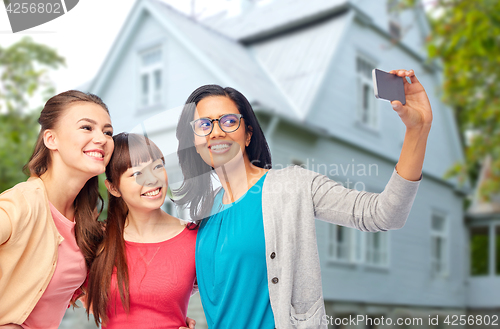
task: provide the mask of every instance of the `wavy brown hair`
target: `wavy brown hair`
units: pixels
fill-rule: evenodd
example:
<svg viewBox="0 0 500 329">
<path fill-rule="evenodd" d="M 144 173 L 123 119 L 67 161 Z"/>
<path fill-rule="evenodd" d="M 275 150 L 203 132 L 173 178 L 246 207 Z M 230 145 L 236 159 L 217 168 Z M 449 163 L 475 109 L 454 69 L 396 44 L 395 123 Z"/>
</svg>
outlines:
<svg viewBox="0 0 500 329">
<path fill-rule="evenodd" d="M 111 296 L 111 282 L 113 271 L 116 267 L 116 284 L 124 310 L 129 311 L 129 284 L 128 267 L 126 257 L 125 242 L 123 235 L 127 216 L 129 211 L 127 205 L 121 197 L 115 197 L 108 192 L 109 202 L 106 223 L 105 237 L 100 247 L 96 258 L 93 263 L 89 273 L 87 295 L 87 315 L 92 311 L 97 326 L 101 322 L 105 324 L 108 320 L 107 314 L 109 299 L 116 296 Z M 131 133 L 120 133 L 113 137 L 115 146 L 113 154 L 106 168 L 106 178 L 115 188 L 119 189 L 120 178 L 125 171 L 132 167 L 148 161 L 164 160 L 163 154 L 158 147 L 145 136 Z"/>
<path fill-rule="evenodd" d="M 45 173 L 50 167 L 52 160 L 50 150 L 45 146 L 43 135 L 45 130 L 55 128 L 60 118 L 69 107 L 77 103 L 87 102 L 96 104 L 100 106 L 109 114 L 109 110 L 103 101 L 99 97 L 95 95 L 74 90 L 70 90 L 54 96 L 47 101 L 37 122 L 41 125 L 41 129 L 31 157 L 29 161 L 22 169 L 27 175 L 39 177 Z M 96 176 L 88 180 L 75 199 L 73 203 L 75 211 L 75 234 L 77 244 L 84 256 L 87 268 L 89 269 L 95 256 L 95 252 L 103 237 L 102 226 L 97 219 L 100 211 L 97 211 L 99 204 L 102 211 L 103 201 L 98 189 L 98 177 Z M 71 300 L 73 305 L 75 300 Z"/>
</svg>

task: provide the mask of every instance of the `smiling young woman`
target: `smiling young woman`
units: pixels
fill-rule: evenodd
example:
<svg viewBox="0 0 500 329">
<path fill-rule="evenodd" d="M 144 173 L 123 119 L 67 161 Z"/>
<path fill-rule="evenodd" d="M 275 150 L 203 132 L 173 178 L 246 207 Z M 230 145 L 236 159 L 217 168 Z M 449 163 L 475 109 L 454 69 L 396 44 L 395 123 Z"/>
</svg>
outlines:
<svg viewBox="0 0 500 329">
<path fill-rule="evenodd" d="M 235 89 L 211 85 L 200 87 L 189 96 L 179 120 L 176 137 L 179 141 L 178 155 L 184 178 L 183 184 L 177 192 L 180 205 L 188 206 L 192 218 L 200 223 L 196 247 L 196 270 L 202 303 L 209 327 L 218 328 L 232 328 L 236 322 L 239 327 L 250 329 L 295 328 L 325 328 L 320 266 L 316 241 L 315 217 L 334 224 L 356 228 L 363 231 L 382 231 L 401 228 L 408 217 L 419 183 L 427 139 L 432 119 L 431 107 L 424 89 L 412 71 L 399 70 L 392 73 L 411 79 L 411 84 L 404 79 L 407 102 L 404 106 L 398 101 L 392 103 L 394 110 L 398 113 L 406 127 L 406 134 L 398 164 L 384 191 L 378 194 L 348 189 L 327 177 L 296 166 L 278 170 L 272 169 L 269 149 L 261 128 L 247 99 Z M 213 191 L 211 174 L 216 175 L 222 186 L 219 190 Z M 236 119 L 226 120 L 231 115 Z"/>
<path fill-rule="evenodd" d="M 107 329 L 163 328 L 167 329 L 194 328 L 195 321 L 186 317 L 188 303 L 195 284 L 195 248 L 197 229 L 164 212 L 161 208 L 167 194 L 168 179 L 164 166 L 164 158 L 159 148 L 145 136 L 135 134 L 121 133 L 115 136 L 115 151 L 106 170 L 106 186 L 109 192 L 108 216 L 105 222 L 106 234 L 89 274 L 88 286 L 87 311 L 93 313 L 96 323 Z"/>
<path fill-rule="evenodd" d="M 86 277 L 97 247 L 103 236 L 101 225 L 97 222 L 99 198 L 97 175 L 103 173 L 114 149 L 112 124 L 107 107 L 98 96 L 77 91 L 67 91 L 49 99 L 40 115 L 39 121 L 41 128 L 33 154 L 24 169 L 31 175 L 28 180 L 0 194 L 0 325 L 20 325 L 24 328 L 57 328 L 70 302 L 74 302 Z"/>
</svg>

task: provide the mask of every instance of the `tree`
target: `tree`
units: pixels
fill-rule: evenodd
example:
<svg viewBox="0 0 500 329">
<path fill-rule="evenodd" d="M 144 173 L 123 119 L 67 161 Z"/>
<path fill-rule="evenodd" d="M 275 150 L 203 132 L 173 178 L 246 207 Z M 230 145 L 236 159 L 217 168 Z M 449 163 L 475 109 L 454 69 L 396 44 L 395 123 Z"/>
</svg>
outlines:
<svg viewBox="0 0 500 329">
<path fill-rule="evenodd" d="M 481 187 L 482 195 L 487 196 L 500 193 L 500 53 L 500 2 L 496 0 L 437 0 L 434 8 L 431 12 L 430 19 L 432 31 L 428 41 L 428 51 L 431 58 L 439 58 L 443 65 L 444 71 L 444 101 L 454 109 L 459 128 L 461 133 L 465 152 L 465 162 L 456 164 L 449 172 L 449 176 L 458 176 L 462 182 L 467 178 L 474 182 L 476 181 L 480 164 L 489 154 L 492 158 L 492 178 Z"/>
<path fill-rule="evenodd" d="M 49 69 L 56 69 L 65 63 L 64 59 L 58 55 L 56 51 L 44 45 L 33 42 L 31 38 L 26 37 L 7 48 L 0 47 L 0 185 L 0 193 L 27 178 L 23 173 L 22 168 L 30 158 L 39 130 L 37 121 L 42 105 L 35 106 L 31 105 L 35 100 L 35 96 L 39 95 L 42 99 L 46 99 L 55 93 L 54 84 L 50 80 L 48 75 Z"/>
</svg>

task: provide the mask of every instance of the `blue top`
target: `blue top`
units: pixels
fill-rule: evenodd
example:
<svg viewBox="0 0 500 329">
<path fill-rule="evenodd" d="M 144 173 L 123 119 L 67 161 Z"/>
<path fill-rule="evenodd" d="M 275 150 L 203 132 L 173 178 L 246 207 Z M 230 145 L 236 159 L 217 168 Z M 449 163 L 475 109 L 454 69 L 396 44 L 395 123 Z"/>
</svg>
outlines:
<svg viewBox="0 0 500 329">
<path fill-rule="evenodd" d="M 212 215 L 201 224 L 197 235 L 196 254 L 196 270 L 201 299 L 209 328 L 225 328 L 266 329 L 275 327 L 274 316 L 271 308 L 268 287 L 265 244 L 262 209 L 262 186 L 267 173 L 239 199 L 233 203 L 226 205 L 222 203 L 223 189 L 216 195 L 212 211 Z"/>
</svg>

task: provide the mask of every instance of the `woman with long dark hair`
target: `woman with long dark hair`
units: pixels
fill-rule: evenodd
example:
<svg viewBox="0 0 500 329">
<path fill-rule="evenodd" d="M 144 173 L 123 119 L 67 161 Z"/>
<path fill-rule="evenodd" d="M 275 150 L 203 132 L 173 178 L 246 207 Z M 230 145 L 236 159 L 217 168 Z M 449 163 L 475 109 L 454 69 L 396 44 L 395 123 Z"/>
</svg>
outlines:
<svg viewBox="0 0 500 329">
<path fill-rule="evenodd" d="M 0 194 L 0 325 L 28 328 L 58 328 L 68 306 L 78 296 L 74 294 L 83 284 L 103 234 L 101 226 L 97 221 L 100 196 L 98 190 L 98 175 L 103 173 L 113 151 L 113 129 L 107 107 L 98 96 L 73 90 L 56 95 L 47 101 L 40 115 L 39 121 L 41 128 L 33 154 L 25 168 L 31 178 Z"/>
<path fill-rule="evenodd" d="M 184 178 L 183 184 L 177 192 L 179 204 L 189 207 L 192 218 L 200 223 L 196 249 L 196 270 L 202 303 L 209 326 L 215 328 L 326 328 L 320 269 L 315 232 L 314 218 L 365 231 L 381 231 L 402 228 L 409 213 L 419 184 L 427 139 L 432 120 L 432 110 L 425 91 L 412 71 L 400 70 L 390 72 L 404 78 L 406 101 L 404 107 L 398 100 L 391 103 L 406 127 L 406 135 L 396 168 L 384 191 L 378 194 L 348 189 L 327 177 L 297 166 L 278 170 L 272 169 L 269 149 L 261 128 L 247 99 L 235 89 L 209 85 L 198 88 L 187 99 L 177 127 L 178 155 Z M 213 191 L 211 174 L 217 175 L 222 187 L 217 191 Z"/>
<path fill-rule="evenodd" d="M 116 148 L 106 169 L 106 179 L 105 183 L 109 193 L 109 206 L 104 239 L 89 274 L 86 304 L 90 305 L 86 310 L 93 314 L 97 325 L 102 324 L 103 328 L 111 329 L 142 328 L 167 328 L 177 329 L 184 326 L 186 320 L 194 329 L 194 321 L 186 317 L 188 303 L 195 284 L 195 247 L 197 226 L 192 227 L 161 210 L 167 194 L 168 179 L 164 166 L 164 157 L 159 148 L 144 135 L 121 133 L 113 137 Z"/>
</svg>

